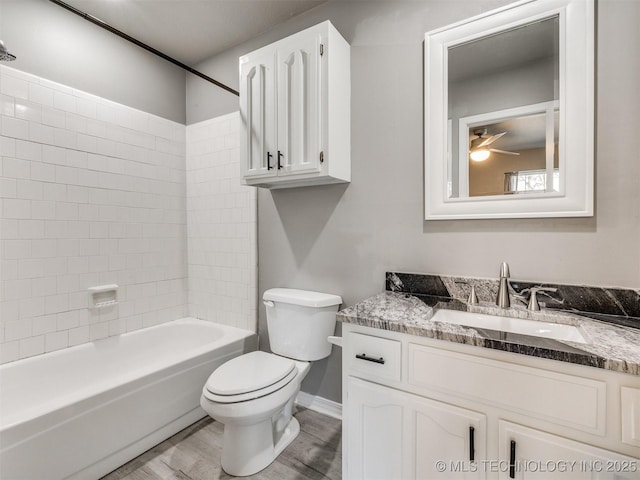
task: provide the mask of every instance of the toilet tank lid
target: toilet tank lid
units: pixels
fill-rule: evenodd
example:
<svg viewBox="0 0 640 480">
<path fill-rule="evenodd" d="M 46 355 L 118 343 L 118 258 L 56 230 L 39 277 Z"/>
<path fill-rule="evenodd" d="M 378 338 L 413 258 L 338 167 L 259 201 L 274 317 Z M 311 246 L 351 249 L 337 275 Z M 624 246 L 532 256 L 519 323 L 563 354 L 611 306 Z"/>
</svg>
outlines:
<svg viewBox="0 0 640 480">
<path fill-rule="evenodd" d="M 290 304 L 308 307 L 319 308 L 342 304 L 342 298 L 337 295 L 304 290 L 284 288 L 274 288 L 265 291 L 262 299 L 270 301 Z"/>
</svg>

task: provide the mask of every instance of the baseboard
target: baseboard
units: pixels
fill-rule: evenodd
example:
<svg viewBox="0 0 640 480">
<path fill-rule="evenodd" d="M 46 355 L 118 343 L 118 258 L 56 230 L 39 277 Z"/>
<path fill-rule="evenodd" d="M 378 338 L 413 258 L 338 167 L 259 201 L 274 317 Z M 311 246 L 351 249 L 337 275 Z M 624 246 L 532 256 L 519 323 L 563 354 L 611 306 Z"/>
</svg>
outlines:
<svg viewBox="0 0 640 480">
<path fill-rule="evenodd" d="M 338 419 L 342 420 L 342 404 L 324 398 L 300 391 L 297 397 L 296 402 L 299 406 L 310 409 L 322 414 Z"/>
</svg>

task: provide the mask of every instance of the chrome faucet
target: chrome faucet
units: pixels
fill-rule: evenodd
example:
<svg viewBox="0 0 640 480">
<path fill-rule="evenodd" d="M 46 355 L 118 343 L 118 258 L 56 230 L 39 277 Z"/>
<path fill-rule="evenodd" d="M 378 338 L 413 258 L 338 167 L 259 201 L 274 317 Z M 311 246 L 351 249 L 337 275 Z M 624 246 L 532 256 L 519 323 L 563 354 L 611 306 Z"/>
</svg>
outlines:
<svg viewBox="0 0 640 480">
<path fill-rule="evenodd" d="M 496 300 L 496 304 L 501 308 L 505 309 L 510 307 L 510 300 L 508 279 L 510 276 L 509 266 L 506 262 L 502 262 L 500 270 L 500 274 L 499 287 Z"/>
</svg>

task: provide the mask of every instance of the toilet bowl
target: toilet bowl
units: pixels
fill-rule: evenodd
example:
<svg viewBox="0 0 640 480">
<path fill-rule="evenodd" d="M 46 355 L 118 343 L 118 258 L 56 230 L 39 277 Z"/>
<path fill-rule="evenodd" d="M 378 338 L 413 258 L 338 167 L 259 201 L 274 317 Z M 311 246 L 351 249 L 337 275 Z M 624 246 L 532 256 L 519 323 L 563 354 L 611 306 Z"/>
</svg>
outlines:
<svg viewBox="0 0 640 480">
<path fill-rule="evenodd" d="M 293 416 L 294 403 L 302 382 L 311 367 L 311 361 L 327 357 L 332 349 L 326 338 L 332 334 L 335 327 L 335 313 L 342 299 L 335 295 L 291 289 L 272 289 L 266 291 L 263 297 L 267 310 L 267 323 L 273 353 L 258 351 L 239 356 L 222 365 L 212 373 L 203 388 L 200 402 L 203 409 L 214 419 L 224 424 L 223 448 L 221 462 L 222 467 L 228 474 L 236 476 L 249 476 L 265 468 L 293 441 L 300 431 L 299 423 Z"/>
</svg>

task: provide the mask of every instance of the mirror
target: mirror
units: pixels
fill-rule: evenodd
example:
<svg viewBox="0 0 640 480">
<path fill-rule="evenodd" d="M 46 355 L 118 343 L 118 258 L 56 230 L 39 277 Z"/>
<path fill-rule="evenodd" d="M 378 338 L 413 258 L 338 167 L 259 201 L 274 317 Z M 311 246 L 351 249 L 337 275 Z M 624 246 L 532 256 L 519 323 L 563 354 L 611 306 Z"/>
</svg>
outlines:
<svg viewBox="0 0 640 480">
<path fill-rule="evenodd" d="M 504 8 L 425 34 L 425 218 L 429 220 L 462 218 L 511 218 L 561 216 L 591 216 L 593 212 L 593 2 L 589 0 L 530 0 Z"/>
</svg>

